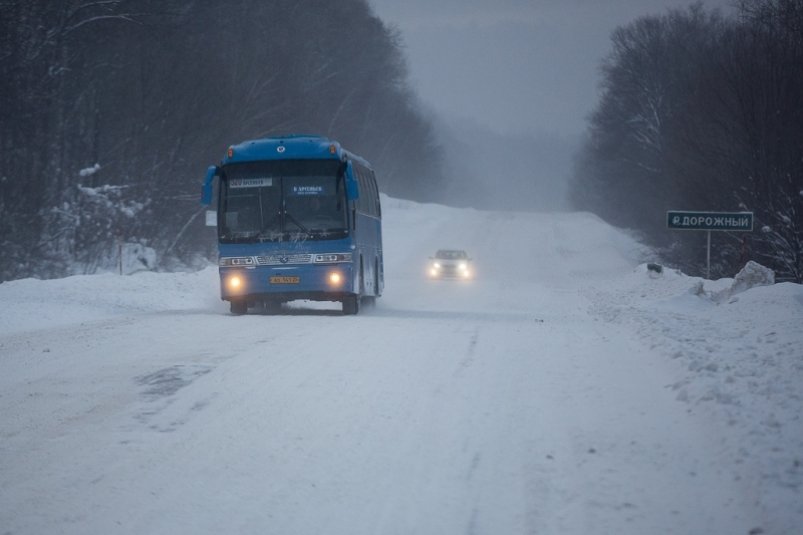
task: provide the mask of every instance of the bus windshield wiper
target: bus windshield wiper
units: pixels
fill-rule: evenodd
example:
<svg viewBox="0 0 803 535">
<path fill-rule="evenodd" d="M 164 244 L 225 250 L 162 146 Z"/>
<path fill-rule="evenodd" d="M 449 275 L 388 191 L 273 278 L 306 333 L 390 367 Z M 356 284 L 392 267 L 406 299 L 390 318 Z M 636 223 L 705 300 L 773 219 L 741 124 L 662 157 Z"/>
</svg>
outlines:
<svg viewBox="0 0 803 535">
<path fill-rule="evenodd" d="M 291 222 L 297 226 L 301 231 L 305 233 L 309 233 L 309 230 L 291 215 L 289 212 L 285 211 L 285 220 Z"/>
<path fill-rule="evenodd" d="M 283 233 L 279 231 L 275 231 L 263 232 L 258 235 L 259 241 L 264 242 L 274 242 L 283 240 Z"/>
<path fill-rule="evenodd" d="M 246 243 L 255 241 L 255 239 L 260 237 L 260 234 L 256 231 L 250 231 L 246 232 L 238 231 L 234 231 L 224 234 L 220 234 L 220 239 L 229 243 Z"/>
</svg>

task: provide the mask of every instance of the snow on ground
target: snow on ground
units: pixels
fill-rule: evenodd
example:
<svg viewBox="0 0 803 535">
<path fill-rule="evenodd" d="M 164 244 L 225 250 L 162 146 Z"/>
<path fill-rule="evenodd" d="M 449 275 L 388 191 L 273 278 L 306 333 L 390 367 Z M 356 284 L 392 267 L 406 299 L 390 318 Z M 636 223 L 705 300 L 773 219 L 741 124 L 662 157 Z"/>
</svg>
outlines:
<svg viewBox="0 0 803 535">
<path fill-rule="evenodd" d="M 746 482 L 756 502 L 766 509 L 770 517 L 780 519 L 792 512 L 800 519 L 803 512 L 801 489 L 803 482 L 803 342 L 803 286 L 795 284 L 782 283 L 730 294 L 734 279 L 711 281 L 686 276 L 676 270 L 666 270 L 660 275 L 650 272 L 644 264 L 605 290 L 594 289 L 595 310 L 608 321 L 628 325 L 652 349 L 679 363 L 681 371 L 667 387 L 676 393 L 676 399 L 688 405 L 688 411 L 704 413 L 719 436 L 716 452 L 730 462 L 734 480 Z M 784 530 L 772 530 L 791 534 L 797 530 L 794 523 L 787 523 Z"/>
<path fill-rule="evenodd" d="M 338 307 L 299 302 L 279 316 L 232 317 L 219 299 L 216 267 L 193 273 L 78 276 L 48 281 L 26 279 L 0 284 L 0 529 L 3 534 L 64 533 L 490 534 L 503 533 L 795 533 L 803 523 L 803 402 L 803 287 L 787 283 L 753 288 L 722 298 L 733 281 L 703 281 L 666 268 L 660 275 L 645 269 L 643 248 L 590 214 L 495 213 L 418 204 L 384 197 L 387 290 L 375 309 L 355 317 L 339 315 Z M 426 259 L 441 247 L 466 248 L 474 259 L 478 279 L 468 284 L 425 280 Z"/>
</svg>

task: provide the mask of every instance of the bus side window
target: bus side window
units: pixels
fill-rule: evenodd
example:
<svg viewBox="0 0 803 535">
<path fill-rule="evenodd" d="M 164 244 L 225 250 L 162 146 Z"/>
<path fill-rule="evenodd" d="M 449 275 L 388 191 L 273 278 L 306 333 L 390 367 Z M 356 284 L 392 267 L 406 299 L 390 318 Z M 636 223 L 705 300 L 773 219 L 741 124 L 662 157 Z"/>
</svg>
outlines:
<svg viewBox="0 0 803 535">
<path fill-rule="evenodd" d="M 377 186 L 375 180 L 374 175 L 372 171 L 368 171 L 367 176 L 370 185 L 371 195 L 372 215 L 376 217 L 380 216 L 378 196 Z"/>
<path fill-rule="evenodd" d="M 375 202 L 374 191 L 371 179 L 370 178 L 370 174 L 367 169 L 364 169 L 364 177 L 366 185 L 367 197 L 366 201 L 367 209 L 367 213 L 372 216 L 376 215 L 375 214 Z"/>
<path fill-rule="evenodd" d="M 361 211 L 367 215 L 378 216 L 377 193 L 372 171 L 362 166 L 355 166 L 358 172 L 361 193 L 360 197 L 361 203 Z"/>
<path fill-rule="evenodd" d="M 361 166 L 355 165 L 354 167 L 358 182 L 359 188 L 360 193 L 357 202 L 357 208 L 359 212 L 363 213 L 367 213 L 367 201 L 369 194 L 366 187 L 366 183 L 363 171 Z"/>
<path fill-rule="evenodd" d="M 378 185 L 376 181 L 375 173 L 371 170 L 370 174 L 375 190 L 376 214 L 380 219 L 382 215 L 381 210 L 381 204 L 379 194 Z"/>
</svg>

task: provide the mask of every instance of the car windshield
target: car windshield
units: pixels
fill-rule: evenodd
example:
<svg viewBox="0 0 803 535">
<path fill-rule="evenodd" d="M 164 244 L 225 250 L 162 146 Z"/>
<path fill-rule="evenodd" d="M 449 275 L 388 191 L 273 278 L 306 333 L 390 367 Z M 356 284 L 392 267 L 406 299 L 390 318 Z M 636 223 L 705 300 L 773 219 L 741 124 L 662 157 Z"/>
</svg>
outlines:
<svg viewBox="0 0 803 535">
<path fill-rule="evenodd" d="M 445 260 L 456 260 L 467 259 L 467 253 L 462 250 L 439 250 L 436 254 L 435 258 Z"/>
</svg>

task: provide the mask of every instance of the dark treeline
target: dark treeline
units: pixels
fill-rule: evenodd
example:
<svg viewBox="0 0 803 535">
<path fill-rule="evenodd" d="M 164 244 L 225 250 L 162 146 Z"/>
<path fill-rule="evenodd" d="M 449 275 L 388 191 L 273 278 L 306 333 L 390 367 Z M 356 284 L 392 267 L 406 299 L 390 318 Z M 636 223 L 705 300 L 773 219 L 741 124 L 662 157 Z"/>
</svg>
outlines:
<svg viewBox="0 0 803 535">
<path fill-rule="evenodd" d="M 571 196 L 576 207 L 594 211 L 615 225 L 635 229 L 671 263 L 693 274 L 704 274 L 706 232 L 671 231 L 666 228 L 666 210 L 754 212 L 756 221 L 754 233 L 712 233 L 712 276 L 733 276 L 750 258 L 774 269 L 779 280 L 803 281 L 803 0 L 751 0 L 740 2 L 737 17 L 730 19 L 696 5 L 660 16 L 644 17 L 613 32 L 613 49 L 603 66 L 602 98 L 590 119 L 590 135 L 577 166 Z"/>
<path fill-rule="evenodd" d="M 218 162 L 229 144 L 252 138 L 291 133 L 312 133 L 330 136 L 375 163 L 382 191 L 401 197 L 430 201 L 431 181 L 438 179 L 440 157 L 429 123 L 422 117 L 407 84 L 405 63 L 397 34 L 374 16 L 365 0 L 130 0 L 0 0 L 0 259 L 0 281 L 27 276 L 52 277 L 113 267 L 118 243 L 139 244 L 157 252 L 161 268 L 175 263 L 193 264 L 213 255 L 214 239 L 199 216 L 199 188 L 206 166 Z"/>
</svg>

